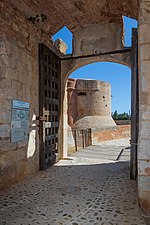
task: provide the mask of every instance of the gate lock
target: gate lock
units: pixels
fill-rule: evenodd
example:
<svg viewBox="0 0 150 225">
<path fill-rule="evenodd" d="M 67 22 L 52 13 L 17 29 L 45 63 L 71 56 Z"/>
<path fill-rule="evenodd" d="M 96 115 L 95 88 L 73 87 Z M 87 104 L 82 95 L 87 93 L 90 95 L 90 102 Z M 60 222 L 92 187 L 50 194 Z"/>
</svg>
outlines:
<svg viewBox="0 0 150 225">
<path fill-rule="evenodd" d="M 36 119 L 37 120 L 42 121 L 46 121 L 46 118 L 41 116 L 37 116 Z"/>
</svg>

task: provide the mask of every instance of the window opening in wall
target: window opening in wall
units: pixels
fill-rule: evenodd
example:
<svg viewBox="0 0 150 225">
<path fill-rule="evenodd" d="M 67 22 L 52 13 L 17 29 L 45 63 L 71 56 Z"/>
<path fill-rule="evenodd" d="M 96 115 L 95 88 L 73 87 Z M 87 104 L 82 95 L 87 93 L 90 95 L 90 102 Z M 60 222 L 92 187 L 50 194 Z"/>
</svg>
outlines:
<svg viewBox="0 0 150 225">
<path fill-rule="evenodd" d="M 131 46 L 132 34 L 132 28 L 137 28 L 137 20 L 129 18 L 130 17 L 123 16 L 124 25 L 124 29 L 125 35 L 124 40 L 125 44 L 124 42 L 125 47 L 129 47 Z"/>
<path fill-rule="evenodd" d="M 66 50 L 66 54 L 72 54 L 72 42 L 73 36 L 71 31 L 65 26 L 63 28 L 58 31 L 55 35 L 54 34 L 52 38 L 53 40 L 54 41 L 55 41 L 60 38 L 60 40 L 61 38 L 63 42 L 64 41 L 68 47 L 67 52 Z"/>
</svg>

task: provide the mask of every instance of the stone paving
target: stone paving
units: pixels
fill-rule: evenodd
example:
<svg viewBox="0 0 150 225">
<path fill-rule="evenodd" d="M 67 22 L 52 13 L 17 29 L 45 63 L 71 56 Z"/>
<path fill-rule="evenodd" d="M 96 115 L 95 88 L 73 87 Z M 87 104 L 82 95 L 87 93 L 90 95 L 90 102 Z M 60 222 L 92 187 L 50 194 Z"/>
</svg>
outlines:
<svg viewBox="0 0 150 225">
<path fill-rule="evenodd" d="M 21 182 L 0 194 L 0 225 L 34 225 L 38 224 L 43 225 L 145 225 L 144 221 L 140 215 L 138 207 L 137 196 L 137 182 L 129 180 L 129 162 L 125 160 L 129 155 L 127 154 L 123 160 L 118 162 L 115 161 L 117 155 L 123 147 L 127 147 L 127 140 L 119 140 L 119 141 L 100 143 L 99 146 L 93 146 L 88 148 L 90 153 L 85 149 L 72 155 L 69 160 L 62 160 L 54 166 L 45 171 L 41 171 L 34 177 Z M 107 152 L 111 151 L 111 158 L 107 158 L 104 152 L 104 148 Z M 98 147 L 104 157 L 100 158 L 100 153 L 98 159 Z M 92 149 L 94 157 L 91 158 L 91 149 Z M 81 151 L 83 155 L 87 157 L 81 157 Z M 113 153 L 112 149 L 114 149 L 114 159 L 113 157 Z"/>
</svg>

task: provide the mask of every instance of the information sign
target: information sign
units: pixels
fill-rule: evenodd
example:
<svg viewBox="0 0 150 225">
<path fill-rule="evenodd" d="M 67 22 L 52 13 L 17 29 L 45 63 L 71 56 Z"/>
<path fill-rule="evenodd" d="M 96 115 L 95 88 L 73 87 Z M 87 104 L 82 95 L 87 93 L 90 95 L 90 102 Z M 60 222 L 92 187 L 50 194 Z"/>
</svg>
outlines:
<svg viewBox="0 0 150 225">
<path fill-rule="evenodd" d="M 28 140 L 29 126 L 29 104 L 28 102 L 24 102 L 17 100 L 13 100 L 12 103 L 12 113 L 11 130 L 11 142 L 15 142 L 24 141 Z"/>
</svg>

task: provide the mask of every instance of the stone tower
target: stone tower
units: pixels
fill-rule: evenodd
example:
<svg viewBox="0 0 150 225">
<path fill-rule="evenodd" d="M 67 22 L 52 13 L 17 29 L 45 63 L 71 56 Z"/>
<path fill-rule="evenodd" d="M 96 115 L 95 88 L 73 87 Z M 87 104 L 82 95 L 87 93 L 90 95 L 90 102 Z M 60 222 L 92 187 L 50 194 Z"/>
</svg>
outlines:
<svg viewBox="0 0 150 225">
<path fill-rule="evenodd" d="M 86 128 L 92 128 L 105 129 L 115 127 L 116 125 L 114 121 L 111 116 L 111 86 L 109 83 L 96 80 L 68 79 L 68 124 L 73 128 L 83 129 Z"/>
</svg>

